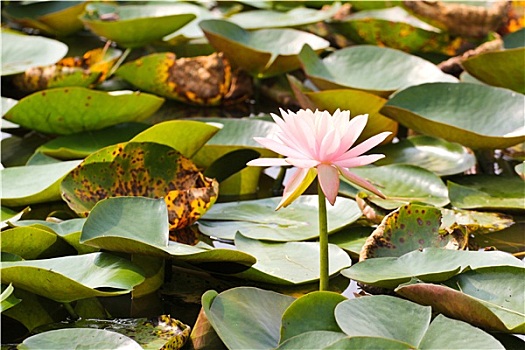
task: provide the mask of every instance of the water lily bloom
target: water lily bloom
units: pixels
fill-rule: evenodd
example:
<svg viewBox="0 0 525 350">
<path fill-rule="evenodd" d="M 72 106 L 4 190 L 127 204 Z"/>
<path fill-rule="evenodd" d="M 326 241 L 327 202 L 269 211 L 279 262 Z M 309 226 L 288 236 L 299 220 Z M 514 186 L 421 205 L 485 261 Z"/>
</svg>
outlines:
<svg viewBox="0 0 525 350">
<path fill-rule="evenodd" d="M 358 115 L 350 120 L 350 111 L 344 111 L 336 110 L 333 115 L 326 111 L 299 110 L 295 113 L 290 111 L 286 112 L 281 109 L 282 119 L 274 114 L 270 114 L 281 130 L 275 134 L 268 137 L 253 138 L 265 147 L 285 157 L 283 158 L 261 158 L 250 161 L 247 165 L 252 166 L 293 166 L 297 169 L 284 188 L 283 198 L 277 208 L 286 207 L 302 194 L 318 175 L 319 185 L 330 204 L 334 205 L 339 188 L 339 173 L 351 182 L 370 191 L 384 199 L 384 195 L 369 182 L 347 169 L 370 164 L 384 157 L 382 154 L 362 155 L 383 141 L 391 132 L 383 132 L 372 137 L 355 146 L 353 145 L 364 129 L 368 120 L 368 115 Z"/>
</svg>

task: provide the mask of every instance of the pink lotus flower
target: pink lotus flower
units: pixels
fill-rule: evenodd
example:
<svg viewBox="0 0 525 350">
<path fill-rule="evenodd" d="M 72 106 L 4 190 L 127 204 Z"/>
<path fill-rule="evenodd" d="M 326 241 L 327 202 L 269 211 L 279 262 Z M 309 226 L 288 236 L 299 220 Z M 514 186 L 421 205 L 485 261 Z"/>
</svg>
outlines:
<svg viewBox="0 0 525 350">
<path fill-rule="evenodd" d="M 284 190 L 283 197 L 276 210 L 287 206 L 303 193 L 318 175 L 318 180 L 322 191 L 331 205 L 334 205 L 339 188 L 339 173 L 348 180 L 384 198 L 383 194 L 370 183 L 364 179 L 350 172 L 348 168 L 356 167 L 370 164 L 384 157 L 383 154 L 361 155 L 382 142 L 391 132 L 384 132 L 374 136 L 357 145 L 352 147 L 366 126 L 368 115 L 358 115 L 350 120 L 350 112 L 337 110 L 333 115 L 326 111 L 299 110 L 296 114 L 290 111 L 286 112 L 280 109 L 283 119 L 276 115 L 272 114 L 274 120 L 281 129 L 274 137 L 254 138 L 257 142 L 269 149 L 286 157 L 284 158 L 261 158 L 250 161 L 247 165 L 252 166 L 284 166 L 291 165 L 298 168 L 286 185 Z"/>
</svg>

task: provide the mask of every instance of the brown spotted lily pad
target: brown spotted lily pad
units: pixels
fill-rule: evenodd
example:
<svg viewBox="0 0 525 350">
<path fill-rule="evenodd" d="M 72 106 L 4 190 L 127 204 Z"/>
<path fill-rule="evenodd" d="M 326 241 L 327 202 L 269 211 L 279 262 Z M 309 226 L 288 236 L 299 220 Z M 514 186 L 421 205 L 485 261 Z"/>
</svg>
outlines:
<svg viewBox="0 0 525 350">
<path fill-rule="evenodd" d="M 189 58 L 181 58 L 177 59 L 175 54 L 168 52 L 148 55 L 124 65 L 117 70 L 116 75 L 123 78 L 142 90 L 190 104 L 203 105 L 216 105 L 235 101 L 251 94 L 251 82 L 248 76 L 237 71 L 233 73 L 229 61 L 220 53 L 214 53 L 208 56 L 201 56 Z"/>
<path fill-rule="evenodd" d="M 81 215 L 86 216 L 98 201 L 109 197 L 130 196 L 139 196 L 153 198 L 164 198 L 167 205 L 171 231 L 193 224 L 215 201 L 218 193 L 218 183 L 213 179 L 207 178 L 201 173 L 193 162 L 169 146 L 149 142 L 139 143 L 131 142 L 105 148 L 85 159 L 83 163 L 68 174 L 61 185 L 62 197 L 74 211 Z"/>
</svg>

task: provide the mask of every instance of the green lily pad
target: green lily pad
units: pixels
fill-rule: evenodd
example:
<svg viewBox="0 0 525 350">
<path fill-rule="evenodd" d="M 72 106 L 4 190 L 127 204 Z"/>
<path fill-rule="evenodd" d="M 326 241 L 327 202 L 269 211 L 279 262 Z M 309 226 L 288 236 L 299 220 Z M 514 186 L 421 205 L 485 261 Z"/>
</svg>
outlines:
<svg viewBox="0 0 525 350">
<path fill-rule="evenodd" d="M 6 252 L 15 254 L 27 260 L 32 259 L 51 257 L 68 254 L 68 245 L 55 233 L 40 227 L 16 227 L 0 232 L 0 241 L 2 248 L 2 252 Z"/>
<path fill-rule="evenodd" d="M 523 68 L 523 63 L 525 60 L 525 48 L 510 49 L 499 51 L 487 52 L 479 54 L 464 60 L 461 64 L 466 70 L 469 73 L 477 79 L 490 85 L 510 89 L 520 93 L 525 93 L 525 78 L 523 74 L 514 74 Z M 501 62 L 505 62 L 505 66 L 501 65 Z"/>
<path fill-rule="evenodd" d="M 170 6 L 169 4 L 157 5 L 127 5 L 117 6 L 99 3 L 91 3 L 86 6 L 86 10 L 80 18 L 86 27 L 98 35 L 118 43 L 118 44 L 128 48 L 133 48 L 140 47 L 157 40 L 161 40 L 165 36 L 179 29 L 193 20 L 196 16 L 192 13 L 187 13 L 184 9 L 177 6 Z"/>
<path fill-rule="evenodd" d="M 232 64 L 244 69 L 252 75 L 258 78 L 266 78 L 294 70 L 300 67 L 298 55 L 304 44 L 309 44 L 317 53 L 329 47 L 329 42 L 315 35 L 293 29 L 263 29 L 249 32 L 235 24 L 224 20 L 203 20 L 199 24 L 211 45 L 218 51 L 223 51 Z"/>
<path fill-rule="evenodd" d="M 448 83 L 432 83 L 410 87 L 398 93 L 388 101 L 380 112 L 412 129 L 424 134 L 445 139 L 452 142 L 456 142 L 468 147 L 479 149 L 504 148 L 512 146 L 525 141 L 523 126 L 525 96 L 516 93 L 505 89 L 469 83 L 452 84 Z M 505 111 L 505 123 L 501 122 L 501 110 Z M 422 100 L 420 96 L 432 96 L 431 100 Z"/>
<path fill-rule="evenodd" d="M 34 2 L 27 4 L 15 2 L 10 4 L 3 9 L 2 14 L 24 27 L 34 28 L 50 35 L 65 36 L 70 35 L 82 29 L 83 23 L 77 18 L 84 10 L 86 2 L 82 1 L 46 1 L 42 2 Z"/>
<path fill-rule="evenodd" d="M 501 210 L 510 209 L 524 210 L 525 196 L 525 182 L 517 176 L 508 177 L 492 175 L 474 175 L 460 178 L 455 178 L 447 182 L 449 191 L 449 195 L 452 205 L 458 208 L 467 209 L 497 209 Z"/>
<path fill-rule="evenodd" d="M 373 164 L 380 165 L 399 163 L 415 165 L 433 172 L 439 176 L 446 176 L 461 173 L 475 166 L 476 162 L 476 157 L 464 147 L 459 144 L 445 141 L 445 140 L 423 135 L 409 137 L 394 144 L 390 144 L 377 147 L 374 151 L 385 155 L 385 158 L 378 160 Z"/>
<path fill-rule="evenodd" d="M 242 149 L 250 149 L 258 152 L 263 157 L 275 157 L 277 154 L 263 147 L 254 140 L 253 137 L 270 134 L 278 129 L 276 123 L 261 120 L 247 119 L 209 118 L 196 120 L 218 123 L 223 125 L 222 129 L 209 140 L 195 155 L 192 159 L 196 165 L 203 168 L 207 168 L 218 159 L 231 152 Z M 220 183 L 220 191 L 221 195 L 237 195 L 252 194 L 257 192 L 259 180 L 262 168 L 258 167 L 247 167 Z"/>
<path fill-rule="evenodd" d="M 503 38 L 504 46 L 505 49 L 511 49 L 520 48 L 525 46 L 525 28 L 522 28 L 512 33 L 508 34 Z"/>
<path fill-rule="evenodd" d="M 447 205 L 449 202 L 447 187 L 439 177 L 430 171 L 416 166 L 404 164 L 392 164 L 390 165 L 355 168 L 351 169 L 352 172 L 370 181 L 386 195 L 387 199 L 382 199 L 372 194 L 369 195 L 369 200 L 373 203 L 385 209 L 394 209 L 410 202 L 418 202 L 432 205 L 440 207 Z M 353 196 L 357 195 L 357 190 L 342 177 L 340 192 L 346 194 Z"/>
<path fill-rule="evenodd" d="M 1 60 L 2 64 L 1 69 L 1 75 L 3 76 L 21 73 L 32 67 L 50 65 L 55 63 L 65 56 L 68 50 L 67 46 L 61 42 L 51 39 L 38 36 L 29 36 L 10 33 L 6 32 L 1 32 L 2 49 Z"/>
<path fill-rule="evenodd" d="M 525 161 L 518 164 L 514 167 L 515 172 L 523 179 L 525 180 Z"/>
<path fill-rule="evenodd" d="M 525 334 L 525 300 L 522 295 L 525 288 L 525 267 L 500 266 L 482 268 L 472 271 L 468 271 L 454 277 L 443 285 L 438 285 L 426 283 L 408 283 L 400 286 L 396 289 L 396 293 L 420 304 L 432 306 L 433 310 L 453 318 L 462 320 L 478 327 L 495 331 Z"/>
<path fill-rule="evenodd" d="M 97 202 L 108 197 L 129 196 L 140 196 L 152 198 L 163 198 L 168 206 L 169 217 L 172 230 L 189 226 L 199 218 L 217 199 L 218 185 L 217 181 L 204 177 L 192 161 L 183 156 L 179 152 L 168 146 L 156 143 L 146 142 L 142 143 L 131 142 L 123 145 L 111 146 L 92 155 L 65 177 L 61 184 L 62 196 L 73 210 L 82 215 L 86 215 Z"/>
<path fill-rule="evenodd" d="M 195 19 L 183 27 L 164 37 L 163 41 L 171 45 L 179 45 L 193 40 L 194 42 L 199 39 L 204 38 L 204 34 L 199 25 L 200 21 L 209 19 L 220 18 L 221 16 L 215 12 L 210 11 L 206 7 L 196 4 L 179 2 L 171 5 L 174 6 L 178 6 L 186 13 L 193 13 L 196 17 Z"/>
<path fill-rule="evenodd" d="M 34 93 L 22 99 L 3 116 L 5 118 L 27 128 L 46 133 L 65 135 L 86 131 L 97 130 L 121 123 L 146 120 L 163 104 L 164 99 L 149 94 L 129 91 L 102 92 L 80 87 L 50 89 Z"/>
<path fill-rule="evenodd" d="M 358 44 L 368 44 L 385 46 L 409 52 L 426 52 L 441 53 L 453 55 L 449 33 L 443 32 L 427 23 L 422 21 L 411 15 L 401 7 L 395 7 L 387 9 L 381 9 L 366 11 L 361 11 L 348 16 L 339 21 L 333 21 L 329 24 L 335 31 L 343 35 Z"/>
<path fill-rule="evenodd" d="M 391 257 L 375 258 L 364 260 L 341 272 L 345 276 L 362 283 L 382 288 L 393 289 L 415 277 L 423 281 L 436 283 L 445 281 L 462 272 L 483 267 L 500 266 L 524 266 L 521 261 L 510 254 L 498 251 L 466 251 L 435 248 L 426 248 L 421 251 L 416 250 L 399 257 Z"/>
<path fill-rule="evenodd" d="M 237 287 L 218 294 L 214 291 L 208 291 L 202 297 L 202 303 L 203 309 L 209 321 L 225 345 L 230 349 L 265 349 L 274 348 L 278 345 L 280 332 L 281 319 L 284 312 L 295 299 L 293 297 L 252 287 Z"/>
<path fill-rule="evenodd" d="M 321 90 L 342 89 L 355 89 L 381 96 L 386 98 L 394 92 L 411 86 L 434 82 L 446 82 L 453 83 L 459 81 L 454 77 L 444 73 L 434 64 L 421 58 L 394 49 L 369 45 L 361 45 L 344 48 L 333 53 L 324 59 L 320 59 L 311 48 L 305 45 L 302 49 L 299 56 L 305 72 L 309 79 Z"/>
<path fill-rule="evenodd" d="M 93 253 L 83 255 L 37 260 L 28 260 L 12 262 L 2 262 L 1 269 L 1 279 L 4 284 L 12 283 L 15 288 L 20 288 L 59 302 L 69 302 L 80 299 L 99 296 L 114 296 L 129 293 L 133 288 L 144 280 L 142 272 L 135 266 L 127 260 L 107 253 Z"/>
<path fill-rule="evenodd" d="M 60 183 L 63 178 L 81 162 L 79 161 L 69 161 L 44 165 L 24 166 L 7 168 L 0 170 L 2 178 L 2 204 L 8 206 L 22 206 L 30 204 L 49 202 L 60 199 Z"/>
<path fill-rule="evenodd" d="M 265 242 L 244 237 L 241 233 L 237 233 L 235 237 L 235 245 L 238 250 L 254 256 L 258 261 L 248 269 L 235 275 L 241 278 L 269 283 L 289 285 L 309 283 L 319 280 L 319 242 L 289 242 L 285 243 L 277 242 Z M 341 270 L 351 265 L 351 260 L 348 255 L 342 249 L 335 245 L 329 245 L 329 275 L 332 276 Z"/>
<path fill-rule="evenodd" d="M 525 222 L 518 222 L 513 225 L 505 229 L 490 233 L 480 234 L 476 234 L 469 239 L 469 243 L 475 247 L 500 250 L 506 252 L 518 255 L 525 251 L 525 242 L 523 239 L 523 232 L 525 232 Z"/>
<path fill-rule="evenodd" d="M 241 12 L 228 17 L 228 20 L 247 30 L 267 28 L 285 28 L 298 27 L 316 23 L 330 19 L 336 14 L 340 7 L 340 3 L 337 3 L 325 9 L 318 10 L 304 7 L 296 7 L 286 12 L 267 10 L 257 10 Z"/>
<path fill-rule="evenodd" d="M 443 349 L 448 348 L 505 349 L 493 336 L 466 323 L 448 318 L 440 314 L 431 321 L 431 308 L 398 298 L 390 296 L 379 295 L 352 299 L 339 303 L 335 310 L 335 317 L 343 332 L 352 337 L 375 337 L 402 342 L 412 349 Z M 404 348 L 400 346 L 393 348 Z"/>
<path fill-rule="evenodd" d="M 18 298 L 13 294 L 14 290 L 12 284 L 7 285 L 7 286 L 2 284 L 1 286 L 0 303 L 0 312 L 3 312 L 8 309 L 14 306 L 15 306 L 21 302 L 21 299 Z"/>
<path fill-rule="evenodd" d="M 77 328 L 73 329 L 65 329 L 55 330 L 37 334 L 25 339 L 19 347 L 20 349 L 29 350 L 34 349 L 34 350 L 47 348 L 60 349 L 67 349 L 84 347 L 89 348 L 102 348 L 121 349 L 140 350 L 143 348 L 136 342 L 130 338 L 115 332 L 100 329 L 84 328 Z"/>
<path fill-rule="evenodd" d="M 319 237 L 318 210 L 318 200 L 316 195 L 303 195 L 285 210 L 276 211 L 275 209 L 280 201 L 281 197 L 215 204 L 198 222 L 200 231 L 207 235 L 225 239 L 233 240 L 237 231 L 247 238 L 274 241 L 300 241 Z M 339 197 L 334 206 L 327 207 L 329 233 L 332 233 L 352 223 L 361 217 L 361 212 L 354 200 Z"/>
<path fill-rule="evenodd" d="M 344 250 L 350 255 L 352 259 L 358 259 L 363 246 L 370 235 L 374 229 L 373 227 L 357 226 L 351 226 L 342 229 L 334 233 L 329 236 L 329 242 L 338 246 Z"/>
<path fill-rule="evenodd" d="M 169 233 L 168 228 L 168 214 L 166 205 L 163 199 L 154 199 L 139 197 L 116 197 L 103 200 L 96 204 L 87 219 L 83 227 L 80 242 L 106 250 L 184 260 L 191 262 L 229 262 L 249 266 L 255 263 L 255 258 L 249 254 L 229 249 L 214 249 L 210 246 L 204 245 L 192 246 L 175 242 L 168 242 Z"/>
<path fill-rule="evenodd" d="M 336 321 L 334 314 L 335 307 L 341 302 L 346 300 L 347 298 L 340 294 L 336 293 L 323 291 L 324 292 L 314 292 L 304 295 L 293 302 L 285 311 L 283 315 L 282 320 L 280 343 L 281 343 L 295 336 L 306 332 L 324 330 L 322 331 L 342 332 Z"/>
<path fill-rule="evenodd" d="M 317 349 L 403 349 L 413 349 L 413 347 L 408 344 L 390 339 L 373 337 L 359 336 L 349 337 L 341 332 L 317 331 L 311 331 L 296 336 L 282 343 L 276 350 L 293 349 L 303 349 L 311 346 Z"/>
<path fill-rule="evenodd" d="M 3 229 L 11 225 L 21 219 L 22 216 L 30 211 L 30 207 L 27 207 L 18 212 L 2 206 L 1 208 L 0 206 L 0 212 L 1 218 L 0 229 Z"/>
</svg>

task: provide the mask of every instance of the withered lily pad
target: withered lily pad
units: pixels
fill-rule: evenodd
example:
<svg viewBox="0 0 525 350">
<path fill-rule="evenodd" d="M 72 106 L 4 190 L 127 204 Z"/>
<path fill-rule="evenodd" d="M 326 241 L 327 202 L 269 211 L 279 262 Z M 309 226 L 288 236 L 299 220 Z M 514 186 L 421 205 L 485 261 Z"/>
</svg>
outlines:
<svg viewBox="0 0 525 350">
<path fill-rule="evenodd" d="M 396 289 L 396 293 L 420 304 L 432 306 L 433 310 L 454 318 L 466 321 L 476 326 L 489 330 L 525 334 L 525 300 L 522 295 L 525 288 L 525 268 L 513 266 L 495 266 L 482 268 L 460 274 L 454 277 L 443 285 L 413 282 L 401 285 Z"/>
<path fill-rule="evenodd" d="M 164 5 L 129 5 L 117 6 L 100 3 L 92 3 L 87 5 L 85 13 L 80 18 L 85 25 L 96 34 L 116 42 L 125 47 L 132 48 L 143 46 L 156 40 L 160 40 L 165 36 L 177 30 L 193 20 L 196 16 L 176 6 Z"/>
<path fill-rule="evenodd" d="M 86 215 L 98 201 L 109 197 L 128 196 L 140 196 L 152 198 L 164 198 L 168 207 L 171 229 L 186 227 L 194 222 L 215 202 L 218 192 L 218 183 L 214 180 L 204 177 L 192 161 L 183 156 L 179 152 L 168 146 L 149 142 L 141 143 L 131 142 L 123 145 L 111 146 L 102 150 L 88 158 L 68 175 L 62 182 L 61 187 L 63 197 L 71 208 L 81 215 Z"/>
<path fill-rule="evenodd" d="M 80 87 L 67 87 L 45 90 L 34 93 L 22 99 L 4 115 L 4 118 L 27 128 L 46 133 L 65 135 L 91 130 L 97 130 L 121 123 L 145 120 L 155 112 L 163 103 L 164 99 L 150 94 L 128 91 L 103 92 Z"/>
<path fill-rule="evenodd" d="M 523 123 L 525 96 L 509 90 L 495 87 L 470 83 L 453 84 L 449 83 L 430 83 L 410 87 L 398 93 L 387 102 L 380 112 L 411 129 L 424 134 L 445 139 L 452 142 L 456 142 L 468 147 L 480 149 L 507 148 L 525 141 L 525 132 Z M 433 96 L 430 100 L 421 100 L 420 96 Z M 503 110 L 505 114 L 505 122 L 501 123 L 501 114 Z"/>
<path fill-rule="evenodd" d="M 386 97 L 396 91 L 415 85 L 432 82 L 458 82 L 457 78 L 444 73 L 434 64 L 421 58 L 394 49 L 369 45 L 359 45 L 339 50 L 321 60 L 309 46 L 304 46 L 299 56 L 306 74 L 318 88 L 325 90 L 351 88 Z"/>
<path fill-rule="evenodd" d="M 262 29 L 249 32 L 235 24 L 224 20 L 205 20 L 199 24 L 212 46 L 218 51 L 222 51 L 233 64 L 244 69 L 254 76 L 260 78 L 264 78 L 276 75 L 299 68 L 300 64 L 298 55 L 303 45 L 308 43 L 317 53 L 329 47 L 329 42 L 313 34 L 292 29 Z"/>
</svg>

